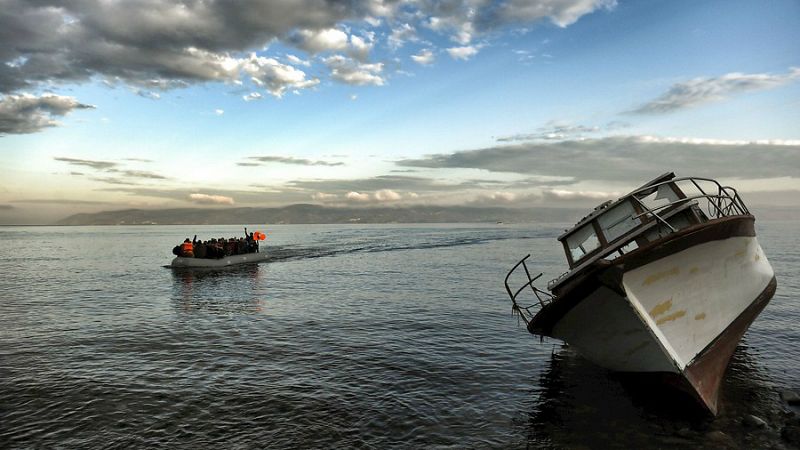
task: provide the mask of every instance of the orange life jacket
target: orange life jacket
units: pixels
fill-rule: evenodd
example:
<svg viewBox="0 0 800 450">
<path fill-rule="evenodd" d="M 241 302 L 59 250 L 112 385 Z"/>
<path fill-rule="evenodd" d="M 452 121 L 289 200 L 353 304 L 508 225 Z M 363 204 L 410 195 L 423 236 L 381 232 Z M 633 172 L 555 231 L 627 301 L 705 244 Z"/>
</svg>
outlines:
<svg viewBox="0 0 800 450">
<path fill-rule="evenodd" d="M 190 242 L 184 242 L 181 246 L 181 250 L 184 255 L 189 256 L 193 256 L 193 244 Z"/>
</svg>

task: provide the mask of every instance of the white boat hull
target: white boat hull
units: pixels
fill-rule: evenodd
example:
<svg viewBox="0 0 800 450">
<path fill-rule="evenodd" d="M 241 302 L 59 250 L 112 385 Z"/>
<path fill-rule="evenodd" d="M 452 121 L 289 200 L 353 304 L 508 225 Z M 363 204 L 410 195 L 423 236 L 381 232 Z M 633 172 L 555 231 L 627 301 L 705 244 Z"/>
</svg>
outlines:
<svg viewBox="0 0 800 450">
<path fill-rule="evenodd" d="M 691 385 L 691 390 L 713 413 L 717 412 L 717 390 L 728 361 L 740 338 L 774 293 L 775 281 L 773 270 L 754 236 L 734 236 L 701 243 L 624 272 L 618 290 L 600 283 L 553 325 L 550 335 L 568 343 L 589 360 L 610 370 L 626 372 L 655 372 L 679 375 Z"/>
<path fill-rule="evenodd" d="M 175 257 L 172 261 L 170 266 L 178 268 L 218 268 L 241 264 L 256 263 L 264 261 L 268 259 L 267 253 L 249 253 L 241 255 L 233 255 L 218 259 L 206 258 Z"/>
</svg>

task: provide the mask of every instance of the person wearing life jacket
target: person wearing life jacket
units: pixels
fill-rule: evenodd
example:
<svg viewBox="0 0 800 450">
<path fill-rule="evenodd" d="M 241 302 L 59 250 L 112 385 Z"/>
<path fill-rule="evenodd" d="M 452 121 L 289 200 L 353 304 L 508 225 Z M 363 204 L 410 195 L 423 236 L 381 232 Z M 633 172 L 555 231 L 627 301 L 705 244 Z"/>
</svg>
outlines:
<svg viewBox="0 0 800 450">
<path fill-rule="evenodd" d="M 181 256 L 186 257 L 194 257 L 193 244 L 187 237 L 181 246 Z"/>
</svg>

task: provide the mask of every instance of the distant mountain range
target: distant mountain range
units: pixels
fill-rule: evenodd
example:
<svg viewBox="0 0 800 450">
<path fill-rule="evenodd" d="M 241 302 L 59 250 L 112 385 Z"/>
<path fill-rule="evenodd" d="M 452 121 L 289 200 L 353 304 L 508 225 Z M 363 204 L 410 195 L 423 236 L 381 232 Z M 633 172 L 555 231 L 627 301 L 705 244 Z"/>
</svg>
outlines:
<svg viewBox="0 0 800 450">
<path fill-rule="evenodd" d="M 253 224 L 257 223 L 280 224 L 328 224 L 351 223 L 466 223 L 573 222 L 586 213 L 586 209 L 550 208 L 531 208 L 521 209 L 492 207 L 426 206 L 387 208 L 341 208 L 304 204 L 297 204 L 289 206 L 276 208 L 212 208 L 150 209 L 133 209 L 75 214 L 57 222 L 58 225 L 137 225 L 148 224 L 171 225 L 204 224 Z"/>
</svg>

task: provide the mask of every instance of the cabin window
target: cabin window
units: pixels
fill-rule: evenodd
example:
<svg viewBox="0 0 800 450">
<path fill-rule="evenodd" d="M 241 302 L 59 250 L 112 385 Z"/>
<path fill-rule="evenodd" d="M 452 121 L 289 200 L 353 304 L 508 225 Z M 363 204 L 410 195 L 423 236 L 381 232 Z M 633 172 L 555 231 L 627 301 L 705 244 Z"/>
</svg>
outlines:
<svg viewBox="0 0 800 450">
<path fill-rule="evenodd" d="M 670 184 L 662 184 L 655 191 L 644 197 L 640 198 L 641 202 L 648 208 L 653 209 L 678 201 L 680 198 L 672 188 Z"/>
<path fill-rule="evenodd" d="M 690 218 L 688 212 L 682 212 L 673 216 L 668 218 L 667 221 L 676 231 L 692 225 Z M 668 235 L 673 232 L 669 228 L 660 224 L 659 225 L 650 230 L 644 237 L 649 241 L 653 241 Z"/>
<path fill-rule="evenodd" d="M 612 208 L 598 217 L 598 221 L 607 242 L 611 242 L 641 224 L 641 220 L 635 217 L 637 214 L 632 205 L 629 201 L 625 201 L 620 204 Z"/>
<path fill-rule="evenodd" d="M 566 240 L 571 256 L 573 262 L 577 261 L 600 246 L 600 242 L 591 223 L 580 228 L 569 236 L 568 236 Z"/>
</svg>

